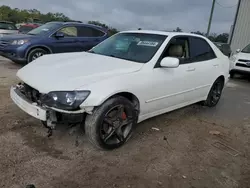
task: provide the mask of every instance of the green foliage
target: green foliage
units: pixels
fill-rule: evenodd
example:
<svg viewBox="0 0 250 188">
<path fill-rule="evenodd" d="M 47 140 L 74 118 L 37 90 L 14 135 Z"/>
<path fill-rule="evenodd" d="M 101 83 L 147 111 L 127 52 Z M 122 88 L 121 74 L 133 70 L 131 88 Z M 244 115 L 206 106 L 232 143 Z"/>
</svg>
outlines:
<svg viewBox="0 0 250 188">
<path fill-rule="evenodd" d="M 172 31 L 174 32 L 182 32 L 182 29 L 178 27 L 174 30 Z"/>
<path fill-rule="evenodd" d="M 27 9 L 22 10 L 17 8 L 13 9 L 8 6 L 3 6 L 0 6 L 0 20 L 9 21 L 16 23 L 27 22 L 40 22 L 44 23 L 52 21 L 74 21 L 62 13 L 51 13 L 51 12 L 44 14 L 39 11 L 40 10 L 35 9 L 25 10 Z M 98 21 L 90 21 L 87 23 L 97 25 L 106 28 L 109 32 L 109 34 L 110 36 L 118 32 L 118 30 L 114 28 L 110 27 L 105 24 L 101 23 Z"/>
<path fill-rule="evenodd" d="M 9 21 L 16 23 L 27 22 L 31 22 L 36 21 L 38 20 L 42 22 L 57 21 L 69 21 L 70 19 L 62 13 L 52 13 L 50 12 L 46 14 L 41 13 L 39 10 L 35 9 L 25 10 L 27 9 L 22 10 L 17 8 L 13 9 L 12 9 L 8 6 L 3 6 L 0 6 L 0 20 Z"/>
<path fill-rule="evenodd" d="M 227 33 L 223 33 L 218 35 L 215 33 L 211 33 L 208 37 L 211 41 L 216 42 L 227 43 L 229 36 L 229 34 Z M 202 32 L 198 31 L 194 32 L 191 32 L 191 33 L 205 36 L 206 34 Z"/>
</svg>

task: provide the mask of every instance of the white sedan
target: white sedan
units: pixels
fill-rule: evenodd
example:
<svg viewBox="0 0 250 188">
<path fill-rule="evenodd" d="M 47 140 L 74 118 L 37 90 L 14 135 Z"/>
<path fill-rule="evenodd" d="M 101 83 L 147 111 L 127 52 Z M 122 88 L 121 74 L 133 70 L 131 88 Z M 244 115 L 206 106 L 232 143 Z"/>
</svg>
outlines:
<svg viewBox="0 0 250 188">
<path fill-rule="evenodd" d="M 229 73 L 229 59 L 210 41 L 202 36 L 186 33 L 147 31 L 138 30 L 118 33 L 93 48 L 88 52 L 67 53 L 61 54 L 45 55 L 22 68 L 16 74 L 23 81 L 11 89 L 10 95 L 14 102 L 24 111 L 43 122 L 48 128 L 53 129 L 55 125 L 63 123 L 70 124 L 83 124 L 87 135 L 91 143 L 102 149 L 113 149 L 122 146 L 130 137 L 136 124 L 149 118 L 201 101 L 209 107 L 215 106 L 219 101 L 224 86 L 228 79 Z"/>
<path fill-rule="evenodd" d="M 229 59 L 231 60 L 230 65 L 230 77 L 233 78 L 236 73 L 239 74 L 246 74 L 250 75 L 250 44 L 243 48 L 242 50 L 238 49 L 236 54 L 235 54 Z"/>
</svg>

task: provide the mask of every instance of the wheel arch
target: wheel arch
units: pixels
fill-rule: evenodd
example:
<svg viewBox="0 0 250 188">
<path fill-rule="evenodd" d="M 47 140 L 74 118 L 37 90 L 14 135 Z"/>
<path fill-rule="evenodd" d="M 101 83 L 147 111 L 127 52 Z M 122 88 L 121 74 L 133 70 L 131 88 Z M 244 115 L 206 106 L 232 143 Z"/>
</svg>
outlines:
<svg viewBox="0 0 250 188">
<path fill-rule="evenodd" d="M 137 115 L 139 115 L 140 111 L 140 101 L 136 95 L 130 92 L 122 91 L 118 92 L 117 92 L 110 95 L 105 98 L 99 102 L 100 105 L 104 104 L 103 103 L 111 98 L 118 96 L 121 96 L 129 100 L 134 106 L 137 112 Z"/>
<path fill-rule="evenodd" d="M 220 75 L 216 80 L 220 79 L 221 81 L 222 79 L 224 86 L 225 84 L 225 80 L 226 82 L 225 77 L 224 75 Z"/>
<path fill-rule="evenodd" d="M 33 46 L 29 48 L 28 49 L 25 54 L 25 57 L 28 58 L 28 54 L 33 50 L 37 48 L 41 48 L 41 49 L 45 50 L 51 54 L 52 53 L 54 53 L 52 51 L 48 46 L 44 45 L 35 45 L 37 46 Z"/>
</svg>

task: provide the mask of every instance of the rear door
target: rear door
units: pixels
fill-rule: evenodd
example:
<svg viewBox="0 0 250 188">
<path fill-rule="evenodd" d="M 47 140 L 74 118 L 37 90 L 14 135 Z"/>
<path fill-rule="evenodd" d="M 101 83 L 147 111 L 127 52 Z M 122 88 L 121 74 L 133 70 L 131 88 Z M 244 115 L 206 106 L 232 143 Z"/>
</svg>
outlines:
<svg viewBox="0 0 250 188">
<path fill-rule="evenodd" d="M 211 86 L 218 76 L 219 74 L 219 65 L 220 63 L 213 50 L 209 44 L 206 40 L 200 37 L 189 36 L 190 52 L 190 56 L 188 70 L 192 72 L 192 71 L 196 73 L 195 74 L 191 74 L 189 75 L 191 80 L 195 81 L 195 89 L 192 93 L 192 97 L 197 98 L 201 98 L 206 96 L 211 87 Z"/>
<path fill-rule="evenodd" d="M 64 27 L 58 30 L 57 32 L 60 32 L 64 34 L 64 37 L 57 38 L 55 35 L 56 33 L 52 35 L 50 39 L 51 44 L 50 45 L 52 49 L 53 52 L 56 53 L 74 52 L 81 51 L 79 50 L 78 39 L 78 28 L 75 26 L 64 26 Z"/>
<path fill-rule="evenodd" d="M 79 50 L 81 51 L 85 51 L 90 50 L 90 49 L 98 44 L 103 41 L 103 37 L 107 34 L 102 31 L 98 29 L 86 26 L 78 26 L 78 42 Z"/>
</svg>

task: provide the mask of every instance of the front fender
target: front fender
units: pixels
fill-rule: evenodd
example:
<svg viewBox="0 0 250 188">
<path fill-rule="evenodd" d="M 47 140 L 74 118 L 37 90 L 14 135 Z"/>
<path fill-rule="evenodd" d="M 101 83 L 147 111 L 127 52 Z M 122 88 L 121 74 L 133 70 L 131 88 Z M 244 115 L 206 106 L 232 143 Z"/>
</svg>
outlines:
<svg viewBox="0 0 250 188">
<path fill-rule="evenodd" d="M 102 105 L 104 102 L 113 96 L 114 96 L 121 93 L 130 93 L 136 97 L 139 101 L 140 102 L 139 98 L 131 91 L 127 90 L 118 90 L 111 92 L 106 92 L 108 91 L 101 93 L 103 94 L 98 95 L 92 92 L 91 93 L 87 99 L 80 105 L 80 108 L 93 107 Z"/>
</svg>

